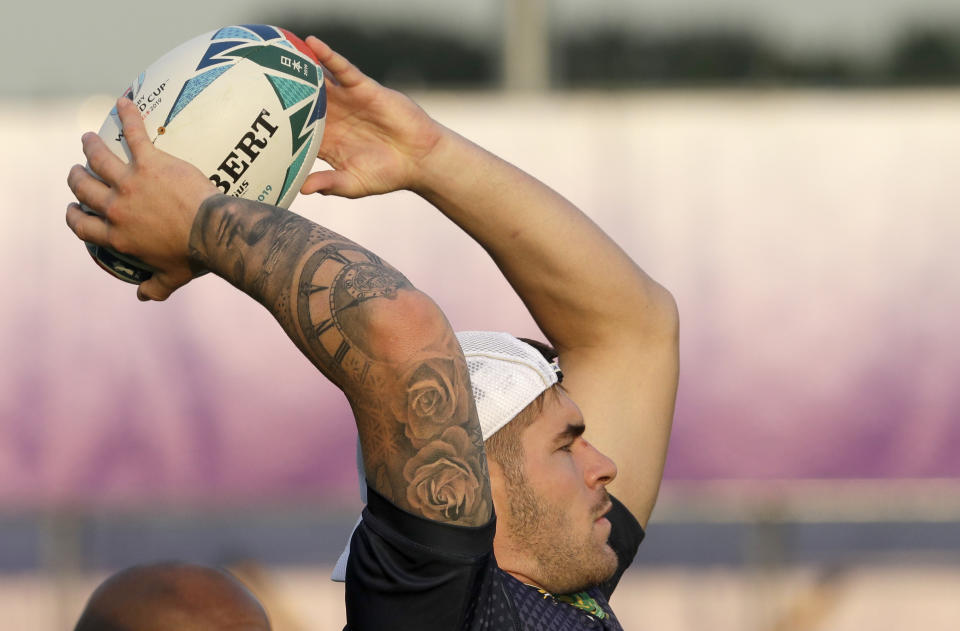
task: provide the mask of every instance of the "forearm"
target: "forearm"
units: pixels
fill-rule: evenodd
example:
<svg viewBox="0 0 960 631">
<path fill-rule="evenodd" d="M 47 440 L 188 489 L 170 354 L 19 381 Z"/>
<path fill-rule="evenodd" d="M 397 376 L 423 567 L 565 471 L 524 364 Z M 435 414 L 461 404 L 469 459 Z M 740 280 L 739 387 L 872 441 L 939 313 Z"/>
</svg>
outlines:
<svg viewBox="0 0 960 631">
<path fill-rule="evenodd" d="M 652 335 L 669 324 L 675 315 L 671 296 L 631 260 L 616 243 L 574 205 L 537 179 L 456 134 L 448 133 L 424 165 L 417 191 L 480 243 L 489 253 L 547 335 L 558 348 L 593 344 L 642 326 Z"/>
<path fill-rule="evenodd" d="M 490 515 L 491 503 L 479 424 L 469 391 L 466 365 L 450 326 L 433 302 L 375 254 L 339 235 L 285 210 L 219 195 L 205 200 L 194 222 L 190 238 L 191 257 L 195 264 L 218 274 L 264 305 L 306 356 L 348 396 L 357 421 L 369 484 L 402 508 L 435 520 L 474 525 L 483 524 Z M 435 474 L 437 453 L 458 464 L 460 501 L 441 505 L 421 492 Z"/>
</svg>

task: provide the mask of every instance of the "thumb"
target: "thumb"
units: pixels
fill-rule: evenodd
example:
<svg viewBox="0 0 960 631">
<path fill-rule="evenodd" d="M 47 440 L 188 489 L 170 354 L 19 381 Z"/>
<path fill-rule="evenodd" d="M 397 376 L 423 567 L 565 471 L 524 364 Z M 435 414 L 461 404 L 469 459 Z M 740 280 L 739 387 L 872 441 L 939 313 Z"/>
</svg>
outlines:
<svg viewBox="0 0 960 631">
<path fill-rule="evenodd" d="M 167 299 L 180 284 L 175 283 L 166 275 L 162 273 L 155 273 L 152 277 L 139 285 L 137 291 L 137 298 L 141 301 L 163 301 Z"/>
<path fill-rule="evenodd" d="M 319 193 L 323 195 L 331 195 L 349 198 L 357 198 L 366 195 L 362 187 L 356 177 L 345 171 L 333 170 L 326 170 L 311 173 L 304 182 L 299 191 L 303 194 Z"/>
</svg>

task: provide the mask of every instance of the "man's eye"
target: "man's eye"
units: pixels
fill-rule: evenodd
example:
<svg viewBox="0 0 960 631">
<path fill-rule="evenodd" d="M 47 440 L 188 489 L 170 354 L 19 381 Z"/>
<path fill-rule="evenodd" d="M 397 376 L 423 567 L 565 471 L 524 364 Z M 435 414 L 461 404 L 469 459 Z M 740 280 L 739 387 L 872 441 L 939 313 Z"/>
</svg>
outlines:
<svg viewBox="0 0 960 631">
<path fill-rule="evenodd" d="M 559 448 L 559 450 L 567 452 L 570 452 L 572 447 L 573 443 L 569 443 Z"/>
</svg>

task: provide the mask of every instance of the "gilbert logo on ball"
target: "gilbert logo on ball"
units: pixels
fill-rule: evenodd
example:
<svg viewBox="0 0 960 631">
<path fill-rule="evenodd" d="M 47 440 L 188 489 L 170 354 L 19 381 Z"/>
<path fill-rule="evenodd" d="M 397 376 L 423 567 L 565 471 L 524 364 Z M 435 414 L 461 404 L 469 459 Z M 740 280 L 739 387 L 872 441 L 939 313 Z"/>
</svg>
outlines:
<svg viewBox="0 0 960 631">
<path fill-rule="evenodd" d="M 177 47 L 150 65 L 124 94 L 138 106 L 154 146 L 196 165 L 226 195 L 289 207 L 311 169 L 323 134 L 326 100 L 323 77 L 316 58 L 303 41 L 285 29 L 264 25 L 229 26 L 197 37 Z M 122 280 L 137 284 L 151 277 L 151 269 L 136 258 L 88 243 L 88 250 L 101 267 Z M 108 115 L 98 134 L 116 155 L 129 162 L 130 155 L 115 107 Z"/>
</svg>

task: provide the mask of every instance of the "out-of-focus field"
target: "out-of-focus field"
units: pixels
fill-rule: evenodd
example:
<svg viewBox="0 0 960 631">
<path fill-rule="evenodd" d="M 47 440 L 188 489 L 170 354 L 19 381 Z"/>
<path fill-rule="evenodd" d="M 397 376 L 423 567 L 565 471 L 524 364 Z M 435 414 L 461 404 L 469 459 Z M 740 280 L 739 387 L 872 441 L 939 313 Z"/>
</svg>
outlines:
<svg viewBox="0 0 960 631">
<path fill-rule="evenodd" d="M 706 629 L 724 631 L 902 631 L 913 628 L 928 631 L 955 631 L 960 620 L 960 567 L 916 564 L 898 564 L 856 567 L 830 574 L 811 568 L 794 568 L 777 571 L 738 571 L 727 568 L 694 569 L 679 567 L 629 570 L 611 602 L 626 630 L 699 631 Z M 261 570 L 249 584 L 268 608 L 274 631 L 340 631 L 344 624 L 343 587 L 328 580 L 328 568 L 300 570 Z M 5 629 L 29 629 L 33 631 L 62 631 L 71 628 L 91 591 L 103 576 L 97 573 L 53 580 L 39 574 L 0 575 L 0 621 Z"/>
</svg>

